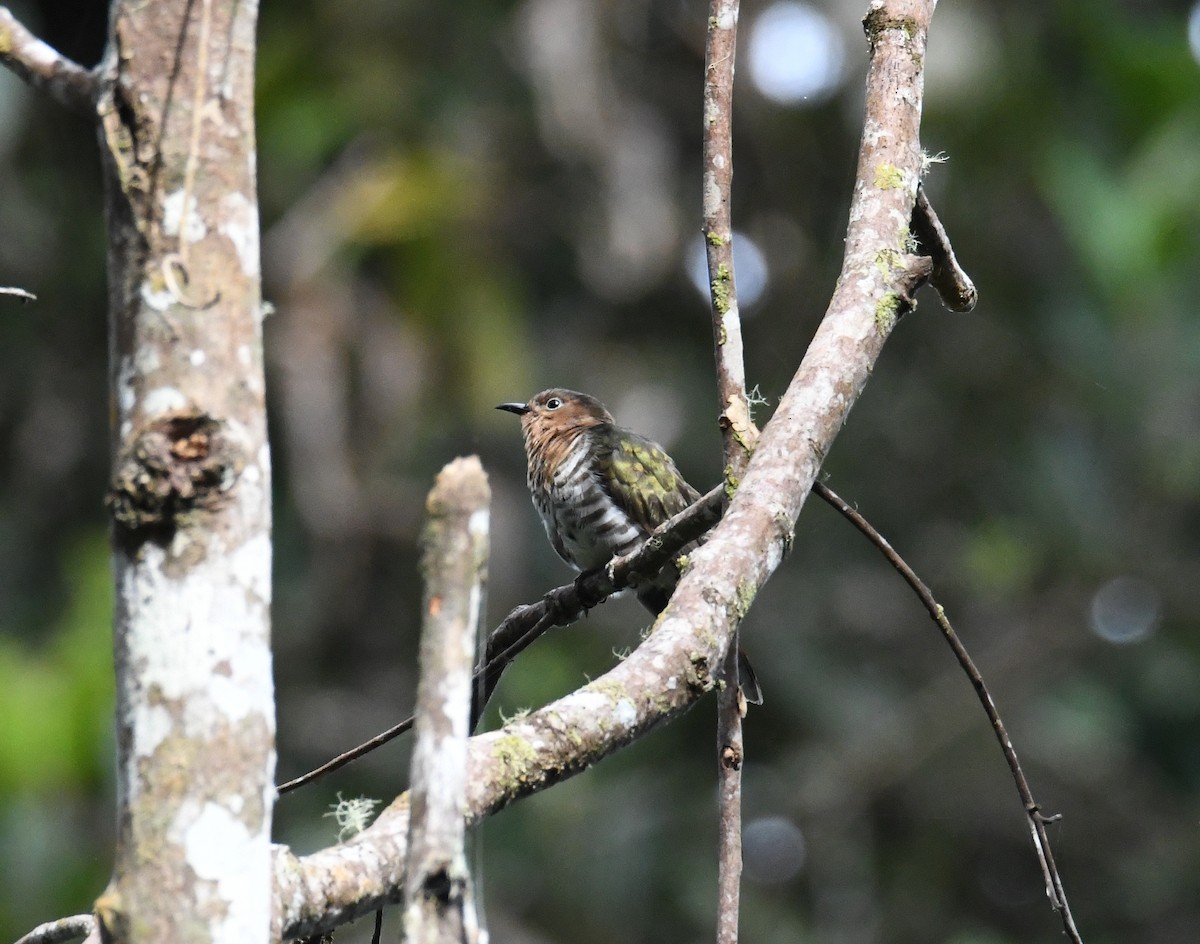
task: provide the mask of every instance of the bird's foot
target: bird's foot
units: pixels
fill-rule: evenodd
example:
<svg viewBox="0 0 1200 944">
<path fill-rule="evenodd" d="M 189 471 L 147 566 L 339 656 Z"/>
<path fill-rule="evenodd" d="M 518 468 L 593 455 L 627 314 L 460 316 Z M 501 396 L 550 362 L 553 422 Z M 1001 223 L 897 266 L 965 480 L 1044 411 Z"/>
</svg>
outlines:
<svg viewBox="0 0 1200 944">
<path fill-rule="evenodd" d="M 580 573 L 575 579 L 574 586 L 576 595 L 585 617 L 590 610 L 604 601 L 605 595 L 596 592 L 590 585 L 591 580 L 600 570 L 594 569 Z"/>
</svg>

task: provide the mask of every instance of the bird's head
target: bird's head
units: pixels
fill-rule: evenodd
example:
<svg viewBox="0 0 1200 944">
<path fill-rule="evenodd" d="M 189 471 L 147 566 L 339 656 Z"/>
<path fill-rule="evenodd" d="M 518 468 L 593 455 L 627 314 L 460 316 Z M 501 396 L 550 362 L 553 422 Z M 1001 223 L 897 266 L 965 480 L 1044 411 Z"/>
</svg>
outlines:
<svg viewBox="0 0 1200 944">
<path fill-rule="evenodd" d="M 595 426 L 614 423 L 613 417 L 600 401 L 586 394 L 562 388 L 551 388 L 536 395 L 526 403 L 512 402 L 498 405 L 497 409 L 508 411 L 520 416 L 526 440 L 536 442 L 564 434 L 573 434 Z"/>
</svg>

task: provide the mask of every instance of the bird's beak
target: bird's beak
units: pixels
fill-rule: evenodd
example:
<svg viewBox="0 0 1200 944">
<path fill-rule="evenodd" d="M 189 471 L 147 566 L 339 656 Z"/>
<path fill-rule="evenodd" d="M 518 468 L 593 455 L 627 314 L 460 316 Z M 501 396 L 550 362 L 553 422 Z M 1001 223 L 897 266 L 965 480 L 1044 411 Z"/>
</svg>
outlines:
<svg viewBox="0 0 1200 944">
<path fill-rule="evenodd" d="M 519 402 L 510 402 L 498 405 L 496 409 L 510 412 L 519 415 L 523 415 L 529 412 L 530 408 L 527 404 Z"/>
</svg>

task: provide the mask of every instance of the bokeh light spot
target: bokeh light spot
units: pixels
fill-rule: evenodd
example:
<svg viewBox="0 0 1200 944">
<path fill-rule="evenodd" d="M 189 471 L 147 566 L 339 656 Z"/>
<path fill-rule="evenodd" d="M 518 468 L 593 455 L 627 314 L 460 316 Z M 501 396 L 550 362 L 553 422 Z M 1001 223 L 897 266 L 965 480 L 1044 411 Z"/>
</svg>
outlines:
<svg viewBox="0 0 1200 944">
<path fill-rule="evenodd" d="M 1200 2 L 1197 2 L 1193 7 L 1189 16 L 1187 33 L 1189 46 L 1193 56 L 1200 63 Z"/>
<path fill-rule="evenodd" d="M 1157 590 L 1145 580 L 1131 576 L 1123 576 L 1114 579 L 1102 586 L 1093 596 L 1090 607 L 1090 621 L 1093 632 L 1104 640 L 1117 644 L 1128 644 L 1140 641 L 1151 635 L 1157 627 L 1161 617 L 1161 599 Z"/>
<path fill-rule="evenodd" d="M 747 54 L 751 81 L 765 97 L 782 104 L 791 105 L 817 104 L 825 100 L 837 90 L 844 78 L 845 52 L 843 39 L 837 28 L 824 13 L 806 4 L 788 0 L 771 5 L 757 17 L 751 31 Z"/>
<path fill-rule="evenodd" d="M 743 831 L 743 859 L 746 870 L 753 879 L 764 884 L 781 884 L 793 878 L 803 866 L 806 855 L 806 844 L 800 829 L 791 821 L 783 817 L 765 817 L 749 822 Z"/>
<path fill-rule="evenodd" d="M 733 238 L 734 277 L 738 303 L 742 314 L 761 297 L 770 279 L 766 258 L 755 242 L 745 235 L 735 231 Z M 693 284 L 706 300 L 710 297 L 710 292 L 705 243 L 703 236 L 698 236 L 688 249 L 688 273 Z"/>
</svg>

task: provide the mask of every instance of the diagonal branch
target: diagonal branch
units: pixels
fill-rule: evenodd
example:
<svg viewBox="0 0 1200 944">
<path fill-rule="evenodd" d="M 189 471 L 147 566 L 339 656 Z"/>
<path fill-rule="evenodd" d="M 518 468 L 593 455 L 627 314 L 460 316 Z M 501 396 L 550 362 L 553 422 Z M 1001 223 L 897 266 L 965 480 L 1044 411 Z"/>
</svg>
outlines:
<svg viewBox="0 0 1200 944">
<path fill-rule="evenodd" d="M 842 272 L 824 319 L 789 388 L 763 434 L 728 511 L 705 544 L 691 555 L 691 564 L 649 638 L 632 654 L 599 679 L 533 713 L 469 741 L 467 816 L 474 823 L 518 799 L 568 778 L 684 711 L 716 686 L 714 675 L 751 600 L 781 561 L 797 518 L 825 456 L 863 387 L 898 317 L 911 306 L 911 295 L 928 276 L 932 262 L 904 254 L 921 166 L 919 133 L 926 37 L 934 0 L 873 0 L 865 21 L 871 53 L 863 134 Z M 276 932 L 296 938 L 331 928 L 393 897 L 402 881 L 408 800 L 403 794 L 368 828 L 349 842 L 299 858 L 283 847 L 275 849 Z"/>
<path fill-rule="evenodd" d="M 12 287 L 0 287 L 0 296 L 4 296 L 13 297 L 25 303 L 33 302 L 37 300 L 37 296 L 23 289 Z"/>
<path fill-rule="evenodd" d="M 699 626 L 736 625 L 767 578 L 779 564 L 791 540 L 794 524 L 825 456 L 867 380 L 885 342 L 900 316 L 912 306 L 912 293 L 930 275 L 930 259 L 907 255 L 908 230 L 921 168 L 919 133 L 926 32 L 934 4 L 928 0 L 874 0 L 864 21 L 872 53 L 867 82 L 866 111 L 842 272 L 824 319 L 776 413 L 763 431 L 728 513 L 706 544 L 692 555 L 693 565 L 659 623 L 659 633 Z"/>
<path fill-rule="evenodd" d="M 16 19 L 7 6 L 0 6 L 0 61 L 30 86 L 48 94 L 61 104 L 81 115 L 95 116 L 96 80 L 92 72 L 64 56 L 36 37 Z"/>
</svg>

